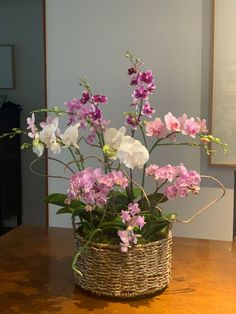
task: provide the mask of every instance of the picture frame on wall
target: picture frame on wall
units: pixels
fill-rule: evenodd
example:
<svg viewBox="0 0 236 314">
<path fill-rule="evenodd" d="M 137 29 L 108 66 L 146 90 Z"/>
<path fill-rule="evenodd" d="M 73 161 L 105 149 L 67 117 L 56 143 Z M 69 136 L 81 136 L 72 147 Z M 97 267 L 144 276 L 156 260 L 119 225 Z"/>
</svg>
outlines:
<svg viewBox="0 0 236 314">
<path fill-rule="evenodd" d="M 211 119 L 211 133 L 220 138 L 223 142 L 228 144 L 228 153 L 226 156 L 223 150 L 218 149 L 216 154 L 212 154 L 210 158 L 210 165 L 229 167 L 236 167 L 236 43 L 235 39 L 236 19 L 236 0 L 214 0 L 213 25 L 213 59 L 212 90 Z M 212 149 L 216 149 L 215 144 L 213 144 Z"/>
<path fill-rule="evenodd" d="M 1 45 L 0 43 L 0 89 L 15 89 L 15 49 L 14 45 Z"/>
</svg>

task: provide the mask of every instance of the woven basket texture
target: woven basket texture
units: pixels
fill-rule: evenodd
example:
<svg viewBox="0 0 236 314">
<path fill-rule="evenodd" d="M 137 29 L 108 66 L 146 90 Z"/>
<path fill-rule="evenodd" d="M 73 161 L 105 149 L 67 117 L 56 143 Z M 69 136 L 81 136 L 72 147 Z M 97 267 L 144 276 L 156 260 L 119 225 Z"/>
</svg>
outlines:
<svg viewBox="0 0 236 314">
<path fill-rule="evenodd" d="M 94 243 L 89 246 L 86 250 L 82 251 L 77 262 L 77 267 L 84 276 L 81 276 L 74 272 L 76 284 L 82 288 L 96 295 L 113 297 L 128 298 L 143 296 L 158 293 L 166 288 L 170 280 L 172 248 L 172 237 L 170 233 L 168 238 L 145 244 L 139 244 L 129 249 L 128 253 L 121 253 L 119 245 L 113 245 Z M 84 241 L 79 237 L 75 235 L 76 243 L 76 253 Z"/>
</svg>

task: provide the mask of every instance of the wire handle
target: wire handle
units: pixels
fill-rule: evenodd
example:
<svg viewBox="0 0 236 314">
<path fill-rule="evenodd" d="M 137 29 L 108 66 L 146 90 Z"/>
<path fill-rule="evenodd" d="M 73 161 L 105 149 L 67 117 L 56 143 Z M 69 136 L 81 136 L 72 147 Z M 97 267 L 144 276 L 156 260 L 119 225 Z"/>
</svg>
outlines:
<svg viewBox="0 0 236 314">
<path fill-rule="evenodd" d="M 199 210 L 189 219 L 188 220 L 184 220 L 176 219 L 176 222 L 184 223 L 188 223 L 192 222 L 194 218 L 201 214 L 203 212 L 209 207 L 213 205 L 213 204 L 217 202 L 224 197 L 224 196 L 226 192 L 224 185 L 218 180 L 212 176 L 202 175 L 201 174 L 201 178 L 205 178 L 210 179 L 217 183 L 222 189 L 222 192 L 220 196 L 219 196 L 215 199 L 203 207 Z"/>
</svg>

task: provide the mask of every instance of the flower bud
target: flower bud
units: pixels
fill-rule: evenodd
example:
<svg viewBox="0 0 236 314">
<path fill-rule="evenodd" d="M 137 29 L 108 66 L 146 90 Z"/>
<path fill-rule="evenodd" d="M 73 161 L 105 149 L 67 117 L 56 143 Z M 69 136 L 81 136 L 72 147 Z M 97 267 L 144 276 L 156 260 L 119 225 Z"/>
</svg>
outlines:
<svg viewBox="0 0 236 314">
<path fill-rule="evenodd" d="M 107 144 L 106 143 L 103 147 L 103 151 L 106 156 L 110 159 L 114 159 L 116 156 L 116 151 L 117 153 L 116 149 L 115 149 L 109 145 Z"/>
</svg>

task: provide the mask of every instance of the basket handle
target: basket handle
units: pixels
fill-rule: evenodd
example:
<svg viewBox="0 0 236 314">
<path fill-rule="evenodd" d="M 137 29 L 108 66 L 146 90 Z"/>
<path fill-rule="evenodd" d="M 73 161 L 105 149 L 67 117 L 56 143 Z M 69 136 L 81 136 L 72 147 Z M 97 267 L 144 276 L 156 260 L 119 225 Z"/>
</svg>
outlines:
<svg viewBox="0 0 236 314">
<path fill-rule="evenodd" d="M 185 223 L 189 223 L 193 221 L 193 219 L 199 215 L 203 212 L 209 207 L 220 200 L 220 199 L 224 197 L 226 191 L 224 185 L 218 180 L 212 176 L 202 175 L 201 174 L 201 178 L 204 178 L 209 179 L 215 182 L 221 187 L 222 191 L 222 192 L 217 198 L 210 202 L 206 205 L 198 210 L 192 217 L 186 220 L 184 220 L 176 219 L 176 222 Z"/>
</svg>

